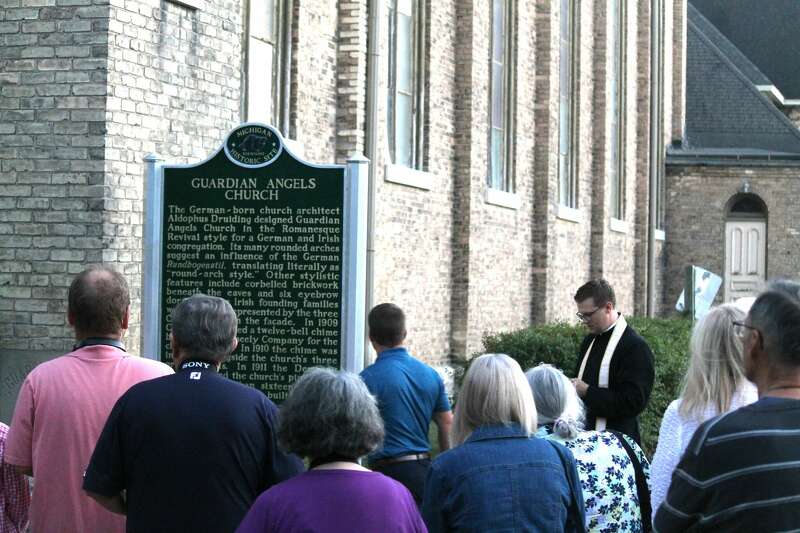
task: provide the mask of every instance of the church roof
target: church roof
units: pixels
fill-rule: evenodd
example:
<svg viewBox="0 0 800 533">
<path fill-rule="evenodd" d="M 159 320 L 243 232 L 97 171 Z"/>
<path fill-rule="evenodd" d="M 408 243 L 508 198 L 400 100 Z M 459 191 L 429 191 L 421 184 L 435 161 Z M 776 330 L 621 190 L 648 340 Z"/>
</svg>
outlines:
<svg viewBox="0 0 800 533">
<path fill-rule="evenodd" d="M 800 130 L 755 86 L 771 84 L 770 78 L 691 4 L 688 7 L 687 36 L 686 114 L 686 135 L 683 148 L 694 153 L 706 149 L 745 154 L 800 154 Z"/>
<path fill-rule="evenodd" d="M 800 3 L 796 0 L 690 0 L 692 5 L 762 72 L 766 75 L 786 99 L 800 99 L 800 49 Z"/>
</svg>

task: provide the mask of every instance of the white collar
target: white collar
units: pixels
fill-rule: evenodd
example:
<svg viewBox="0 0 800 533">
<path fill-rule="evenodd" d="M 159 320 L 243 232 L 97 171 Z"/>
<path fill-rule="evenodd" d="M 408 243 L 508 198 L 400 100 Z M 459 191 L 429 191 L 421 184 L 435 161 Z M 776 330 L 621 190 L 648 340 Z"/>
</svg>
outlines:
<svg viewBox="0 0 800 533">
<path fill-rule="evenodd" d="M 617 324 L 621 315 L 622 314 L 618 313 L 618 318 L 607 328 L 602 332 L 601 331 L 601 335 L 613 329 Z"/>
</svg>

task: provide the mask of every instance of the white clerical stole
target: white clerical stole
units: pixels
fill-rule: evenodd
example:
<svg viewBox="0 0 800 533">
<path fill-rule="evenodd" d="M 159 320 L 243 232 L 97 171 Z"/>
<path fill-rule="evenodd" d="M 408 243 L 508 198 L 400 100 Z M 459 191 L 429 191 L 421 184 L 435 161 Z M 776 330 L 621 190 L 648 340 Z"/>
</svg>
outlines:
<svg viewBox="0 0 800 533">
<path fill-rule="evenodd" d="M 608 388 L 609 382 L 609 373 L 610 363 L 614 352 L 627 326 L 627 324 L 623 316 L 619 315 L 610 339 L 603 356 L 599 372 L 598 381 L 598 387 L 603 388 Z M 583 380 L 583 374 L 596 337 L 591 342 L 582 360 L 578 375 L 578 379 Z M 606 418 L 596 416 L 595 429 L 599 431 L 605 430 L 607 422 Z"/>
</svg>

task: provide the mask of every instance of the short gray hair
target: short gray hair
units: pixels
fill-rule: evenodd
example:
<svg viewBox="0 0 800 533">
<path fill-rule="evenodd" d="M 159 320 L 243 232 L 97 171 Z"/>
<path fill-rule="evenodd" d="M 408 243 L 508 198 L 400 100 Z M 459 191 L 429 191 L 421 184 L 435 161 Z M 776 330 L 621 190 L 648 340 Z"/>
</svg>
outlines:
<svg viewBox="0 0 800 533">
<path fill-rule="evenodd" d="M 370 453 L 382 443 L 384 436 L 384 428 L 376 400 L 358 375 L 345 371 L 338 371 L 327 368 L 311 368 L 297 380 L 280 409 L 277 437 L 281 446 L 288 452 L 313 459 L 336 455 L 354 459 Z"/>
<path fill-rule="evenodd" d="M 196 294 L 181 301 L 172 312 L 172 327 L 171 331 L 178 348 L 185 351 L 188 356 L 216 362 L 222 362 L 229 356 L 235 347 L 234 343 L 237 331 L 237 316 L 229 302 L 222 298 L 200 294 Z"/>
<path fill-rule="evenodd" d="M 750 324 L 760 332 L 764 342 L 764 350 L 769 358 L 779 364 L 794 367 L 800 366 L 800 305 L 797 300 L 783 292 L 775 291 L 767 291 L 759 296 L 753 304 L 748 315 Z"/>
<path fill-rule="evenodd" d="M 467 372 L 456 404 L 452 434 L 455 445 L 463 443 L 475 429 L 483 425 L 509 425 L 517 422 L 529 436 L 536 431 L 537 413 L 530 388 L 518 363 L 506 354 L 486 354 L 474 359 Z"/>
<path fill-rule="evenodd" d="M 551 365 L 543 363 L 526 371 L 526 377 L 532 391 L 540 425 L 553 424 L 553 432 L 558 436 L 565 439 L 573 439 L 582 431 L 585 417 L 584 407 L 574 387 L 564 373 Z"/>
</svg>

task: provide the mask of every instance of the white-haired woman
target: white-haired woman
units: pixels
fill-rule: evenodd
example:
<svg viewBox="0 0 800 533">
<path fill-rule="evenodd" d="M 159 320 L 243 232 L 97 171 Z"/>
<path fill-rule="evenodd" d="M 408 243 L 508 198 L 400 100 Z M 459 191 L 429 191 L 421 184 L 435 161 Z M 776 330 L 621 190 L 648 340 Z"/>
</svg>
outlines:
<svg viewBox="0 0 800 533">
<path fill-rule="evenodd" d="M 563 446 L 532 436 L 536 429 L 536 410 L 530 389 L 517 362 L 503 354 L 487 354 L 477 358 L 469 368 L 456 404 L 453 431 L 454 448 L 439 455 L 432 464 L 425 487 L 422 511 L 429 530 L 434 533 L 442 531 L 538 531 L 552 533 L 567 531 L 585 531 L 583 502 L 574 458 Z"/>
<path fill-rule="evenodd" d="M 747 313 L 734 304 L 724 304 L 710 310 L 694 327 L 690 343 L 690 360 L 680 396 L 669 405 L 662 420 L 657 447 L 652 464 L 652 509 L 653 517 L 666 496 L 674 470 L 695 431 L 701 423 L 713 417 L 754 402 L 758 399 L 756 387 L 745 378 L 743 366 L 743 347 L 740 333 L 735 323 L 744 321 Z"/>
<path fill-rule="evenodd" d="M 586 511 L 586 529 L 592 532 L 624 532 L 634 533 L 649 530 L 649 497 L 648 490 L 649 465 L 645 455 L 633 439 L 619 432 L 601 431 L 583 431 L 584 410 L 583 405 L 569 379 L 558 369 L 550 365 L 543 364 L 529 370 L 526 375 L 533 394 L 539 418 L 539 429 L 536 435 L 564 444 L 575 456 L 582 487 Z"/>
<path fill-rule="evenodd" d="M 358 375 L 322 368 L 312 368 L 297 380 L 281 408 L 278 430 L 279 444 L 288 451 L 310 459 L 310 470 L 270 488 L 258 498 L 238 528 L 236 533 L 297 533 L 315 531 L 356 533 L 361 532 L 424 533 L 425 527 L 411 494 L 402 484 L 379 473 L 368 470 L 358 464 L 358 459 L 374 450 L 383 441 L 384 429 L 376 401 Z"/>
</svg>

